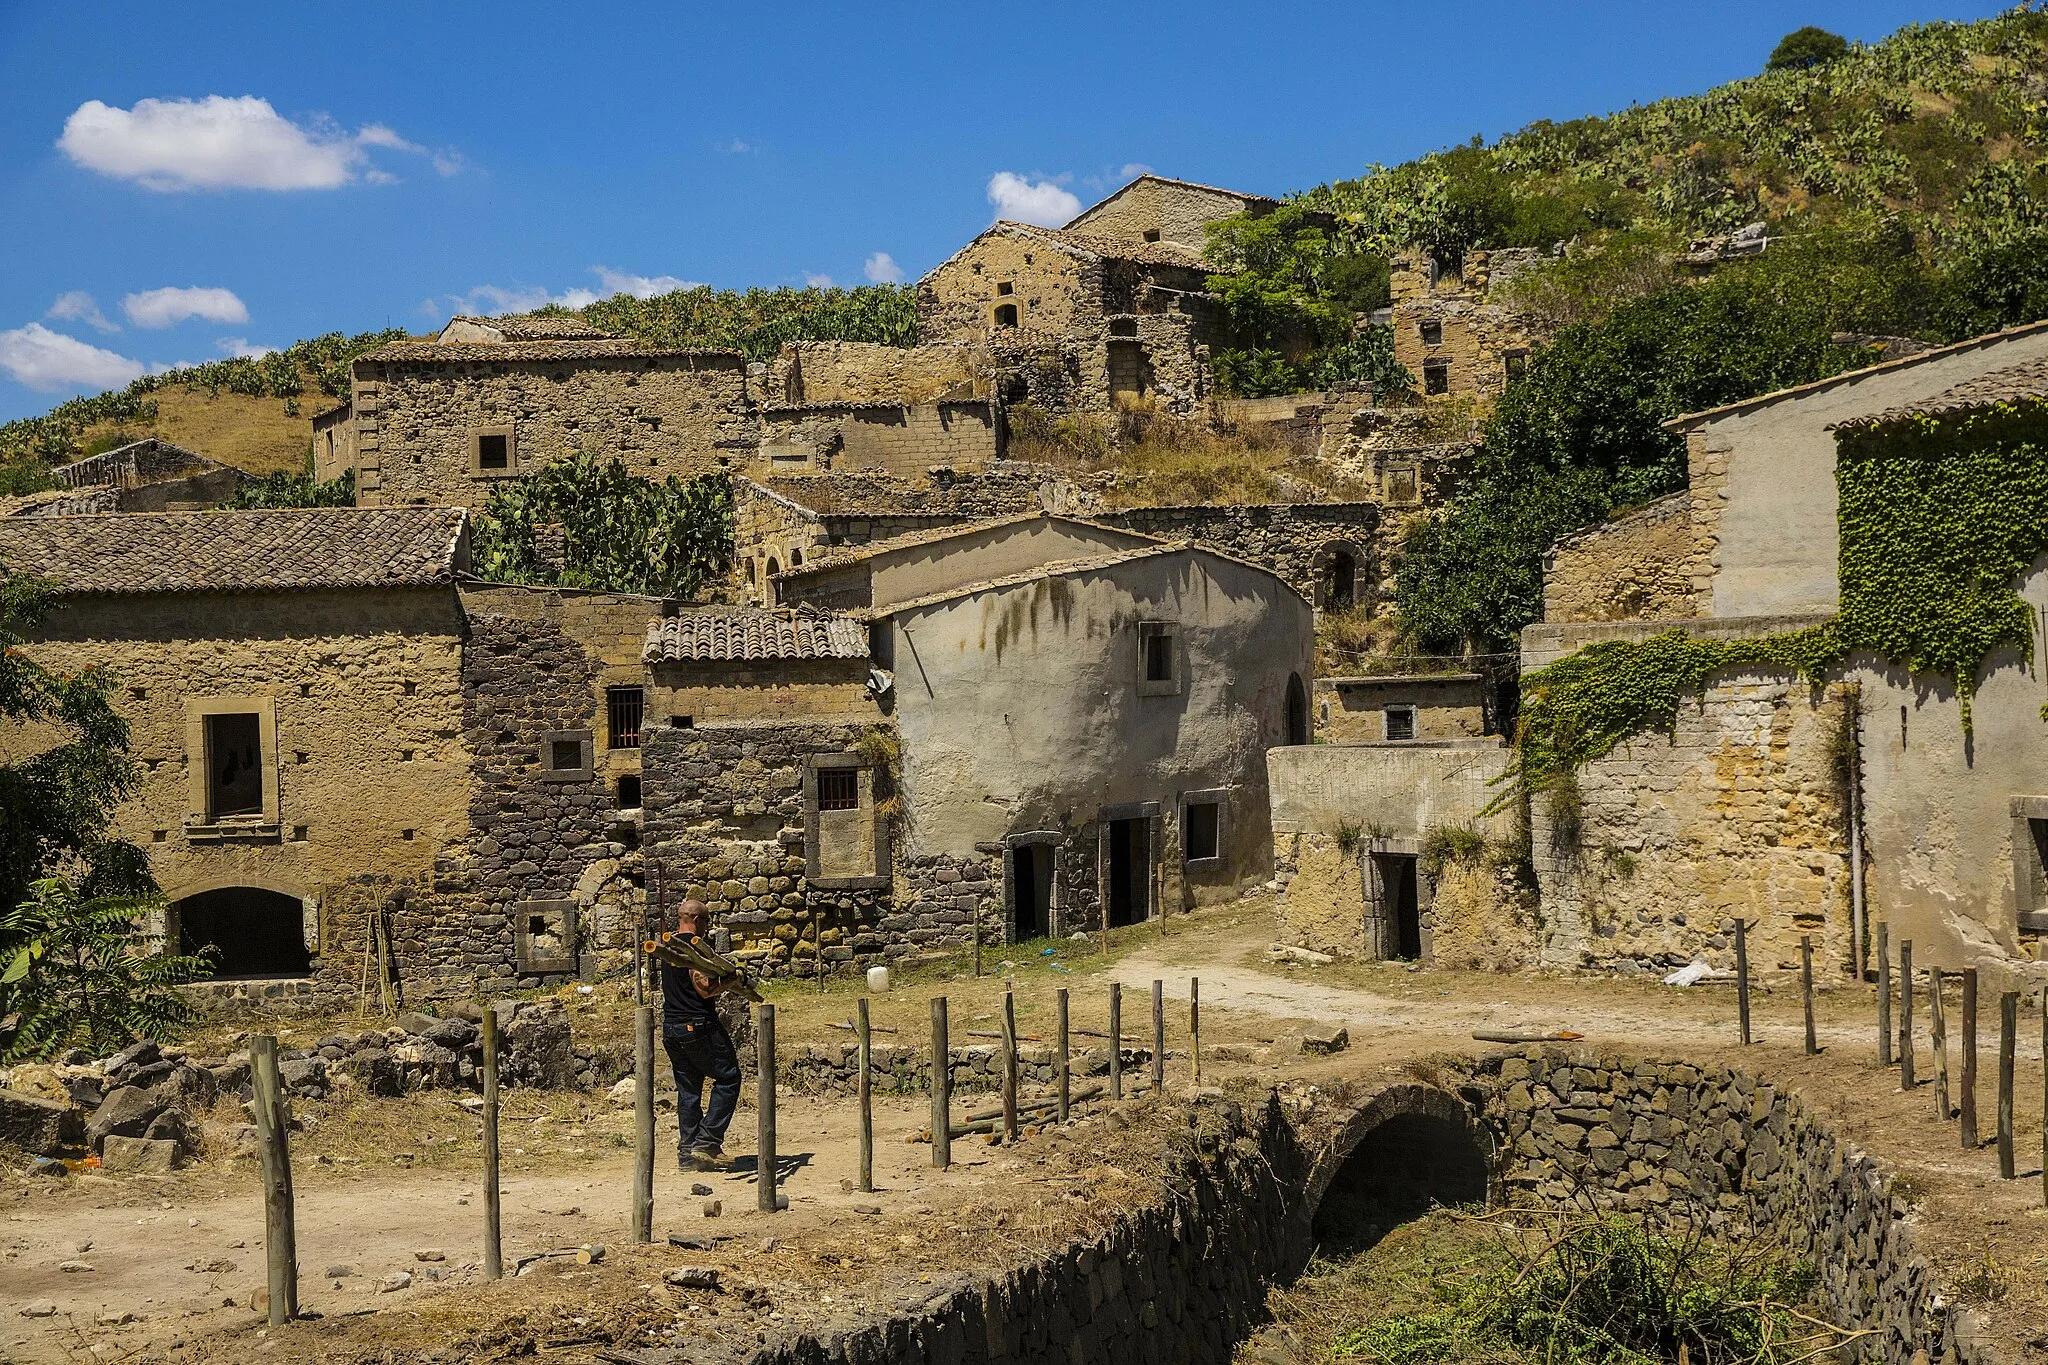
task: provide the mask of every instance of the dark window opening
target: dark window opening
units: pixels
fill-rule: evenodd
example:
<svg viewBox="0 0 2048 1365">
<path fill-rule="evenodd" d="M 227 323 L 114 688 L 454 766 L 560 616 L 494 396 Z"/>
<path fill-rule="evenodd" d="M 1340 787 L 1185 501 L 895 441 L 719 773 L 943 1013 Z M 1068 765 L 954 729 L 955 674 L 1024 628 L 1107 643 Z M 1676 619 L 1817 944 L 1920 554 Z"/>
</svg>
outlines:
<svg viewBox="0 0 2048 1365">
<path fill-rule="evenodd" d="M 853 810 L 859 808 L 859 794 L 858 771 L 854 769 L 821 769 L 818 774 L 818 807 L 821 811 L 834 810 Z"/>
<path fill-rule="evenodd" d="M 181 953 L 193 955 L 212 948 L 212 970 L 216 978 L 307 975 L 311 959 L 304 940 L 304 906 L 300 899 L 255 887 L 229 887 L 197 894 L 176 902 Z"/>
<path fill-rule="evenodd" d="M 1404 961 L 1418 961 L 1422 952 L 1416 854 L 1375 854 L 1381 892 L 1381 911 L 1385 918 L 1386 947 L 1392 957 Z"/>
<path fill-rule="evenodd" d="M 692 729 L 694 725 L 693 717 L 688 715 L 672 715 L 669 721 L 670 727 L 674 729 Z"/>
<path fill-rule="evenodd" d="M 996 288 L 997 295 L 1002 296 L 1008 296 L 1014 293 L 1014 283 L 1005 281 L 997 283 Z"/>
<path fill-rule="evenodd" d="M 1169 633 L 1161 631 L 1146 636 L 1144 642 L 1144 677 L 1147 682 L 1167 682 L 1173 680 L 1173 636 Z"/>
<path fill-rule="evenodd" d="M 1150 909 L 1148 856 L 1150 843 L 1148 822 L 1143 818 L 1110 820 L 1108 834 L 1108 922 L 1111 928 L 1138 923 L 1149 917 Z"/>
<path fill-rule="evenodd" d="M 1324 606 L 1331 610 L 1344 610 L 1354 606 L 1356 590 L 1357 562 L 1355 556 L 1347 549 L 1338 548 L 1332 552 L 1328 577 L 1325 587 Z"/>
<path fill-rule="evenodd" d="M 528 917 L 528 936 L 534 938 L 544 937 L 550 932 L 547 917 L 542 915 L 535 914 Z"/>
<path fill-rule="evenodd" d="M 608 731 L 608 747 L 615 749 L 640 747 L 645 701 L 644 689 L 638 686 L 615 686 L 606 688 Z"/>
<path fill-rule="evenodd" d="M 479 435 L 478 440 L 478 468 L 486 470 L 505 470 L 509 468 L 509 438 L 502 433 Z"/>
<path fill-rule="evenodd" d="M 1420 322 L 1419 328 L 1422 344 L 1429 346 L 1437 346 L 1442 344 L 1442 322 L 1437 319 L 1427 319 Z"/>
<path fill-rule="evenodd" d="M 205 741 L 208 772 L 208 815 L 211 820 L 264 813 L 261 755 L 261 733 L 259 717 L 254 713 L 230 713 L 205 717 Z"/>
<path fill-rule="evenodd" d="M 1019 314 L 1016 304 L 1000 304 L 995 311 L 995 325 L 1000 328 L 1013 329 L 1019 326 Z"/>
<path fill-rule="evenodd" d="M 804 563 L 803 555 L 800 549 L 793 549 L 791 552 L 791 568 L 799 567 Z"/>
<path fill-rule="evenodd" d="M 1184 834 L 1185 858 L 1190 862 L 1220 857 L 1220 804 L 1215 802 L 1189 803 L 1185 810 L 1185 829 Z"/>
<path fill-rule="evenodd" d="M 1286 744 L 1291 745 L 1304 745 L 1309 743 L 1309 710 L 1307 693 L 1298 674 L 1290 676 L 1286 697 L 1285 726 Z"/>
<path fill-rule="evenodd" d="M 1385 738 L 1390 741 L 1415 739 L 1416 735 L 1416 709 L 1412 706 L 1389 706 L 1384 713 Z"/>
<path fill-rule="evenodd" d="M 581 741 L 573 739 L 558 739 L 550 742 L 549 769 L 555 771 L 573 771 L 583 767 L 583 747 Z"/>
<path fill-rule="evenodd" d="M 642 803 L 642 780 L 639 774 L 622 774 L 617 778 L 616 791 L 617 808 L 628 810 L 639 808 Z"/>
<path fill-rule="evenodd" d="M 1054 848 L 1048 844 L 1018 844 L 1012 850 L 1013 867 L 1014 940 L 1019 942 L 1045 936 L 1050 932 L 1053 876 Z"/>
<path fill-rule="evenodd" d="M 1162 230 L 1157 228 L 1153 228 L 1144 230 L 1142 235 L 1145 242 L 1150 243 L 1159 243 L 1162 239 Z"/>
<path fill-rule="evenodd" d="M 770 578 L 781 572 L 781 567 L 779 561 L 772 556 L 768 558 L 766 572 Z"/>
<path fill-rule="evenodd" d="M 1424 363 L 1424 390 L 1427 395 L 1439 395 L 1449 393 L 1449 366 L 1447 362 L 1439 361 L 1429 361 Z"/>
<path fill-rule="evenodd" d="M 1504 358 L 1504 368 L 1506 380 L 1511 383 L 1520 379 L 1526 374 L 1528 367 L 1528 353 L 1524 351 L 1509 351 Z"/>
</svg>

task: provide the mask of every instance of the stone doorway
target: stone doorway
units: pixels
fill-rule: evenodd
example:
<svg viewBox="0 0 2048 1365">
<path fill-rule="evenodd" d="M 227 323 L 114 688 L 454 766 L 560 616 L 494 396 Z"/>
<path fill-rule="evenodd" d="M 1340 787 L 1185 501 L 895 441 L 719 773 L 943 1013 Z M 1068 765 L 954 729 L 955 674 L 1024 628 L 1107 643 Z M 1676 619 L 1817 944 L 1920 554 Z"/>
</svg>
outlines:
<svg viewBox="0 0 2048 1365">
<path fill-rule="evenodd" d="M 301 977 L 310 973 L 310 954 L 306 943 L 305 904 L 298 898 L 255 887 L 227 887 L 191 895 L 174 903 L 180 953 L 191 954 L 212 950 L 215 979 L 251 977 Z"/>
</svg>

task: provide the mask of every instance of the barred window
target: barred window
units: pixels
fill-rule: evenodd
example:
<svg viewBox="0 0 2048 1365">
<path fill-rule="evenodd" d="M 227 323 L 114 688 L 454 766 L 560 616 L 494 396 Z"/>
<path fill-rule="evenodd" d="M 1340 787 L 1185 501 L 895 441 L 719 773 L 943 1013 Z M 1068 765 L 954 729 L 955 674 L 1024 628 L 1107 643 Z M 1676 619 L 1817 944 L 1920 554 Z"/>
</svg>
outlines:
<svg viewBox="0 0 2048 1365">
<path fill-rule="evenodd" d="M 615 686 L 607 688 L 608 748 L 616 749 L 640 747 L 645 702 L 644 689 L 638 686 Z"/>
<path fill-rule="evenodd" d="M 853 810 L 859 807 L 858 769 L 850 768 L 820 769 L 818 773 L 818 809 L 822 811 L 831 810 Z"/>
</svg>

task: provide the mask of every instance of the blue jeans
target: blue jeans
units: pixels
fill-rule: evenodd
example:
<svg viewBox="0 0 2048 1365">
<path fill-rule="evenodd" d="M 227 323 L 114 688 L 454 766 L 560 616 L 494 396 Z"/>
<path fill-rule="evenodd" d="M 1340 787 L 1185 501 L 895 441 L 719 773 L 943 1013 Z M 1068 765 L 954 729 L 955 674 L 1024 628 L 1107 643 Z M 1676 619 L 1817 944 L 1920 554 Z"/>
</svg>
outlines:
<svg viewBox="0 0 2048 1365">
<path fill-rule="evenodd" d="M 678 1093 L 679 1151 L 719 1149 L 736 1111 L 741 1088 L 742 1072 L 730 1037 L 722 1023 L 688 1026 L 687 1033 L 666 1035 L 662 1042 L 671 1062 Z M 707 1078 L 712 1082 L 708 1112 L 702 1104 L 702 1089 Z"/>
</svg>

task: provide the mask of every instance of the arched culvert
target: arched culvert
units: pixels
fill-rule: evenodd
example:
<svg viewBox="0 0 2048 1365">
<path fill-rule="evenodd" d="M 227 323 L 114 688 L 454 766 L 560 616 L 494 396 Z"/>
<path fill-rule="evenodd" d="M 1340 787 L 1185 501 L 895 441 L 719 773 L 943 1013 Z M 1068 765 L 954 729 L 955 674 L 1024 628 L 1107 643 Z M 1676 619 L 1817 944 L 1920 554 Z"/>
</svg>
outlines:
<svg viewBox="0 0 2048 1365">
<path fill-rule="evenodd" d="M 1432 1206 L 1485 1205 L 1493 1189 L 1492 1137 L 1456 1096 L 1430 1086 L 1404 1085 L 1383 1092 L 1348 1122 L 1327 1150 L 1310 1184 L 1314 1240 L 1329 1254 L 1352 1254 L 1369 1248 L 1398 1225 L 1425 1214 Z"/>
</svg>

